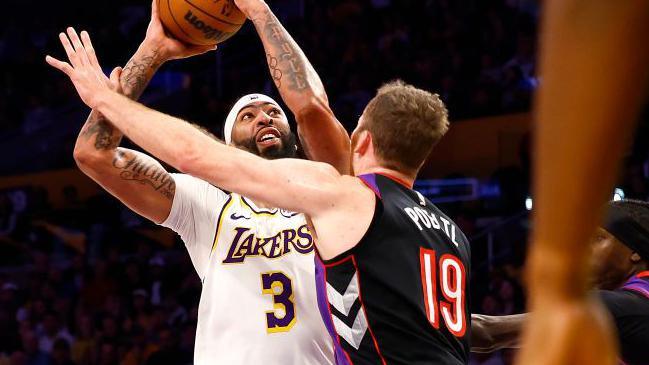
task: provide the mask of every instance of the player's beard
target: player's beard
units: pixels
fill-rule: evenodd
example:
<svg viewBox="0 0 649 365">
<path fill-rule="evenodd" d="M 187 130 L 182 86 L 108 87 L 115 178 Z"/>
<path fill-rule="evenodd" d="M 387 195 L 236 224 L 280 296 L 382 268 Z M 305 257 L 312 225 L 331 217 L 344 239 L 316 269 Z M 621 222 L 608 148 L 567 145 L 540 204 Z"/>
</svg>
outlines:
<svg viewBox="0 0 649 365">
<path fill-rule="evenodd" d="M 297 157 L 296 142 L 296 136 L 292 131 L 287 134 L 281 134 L 280 139 L 281 143 L 278 145 L 266 148 L 262 151 L 258 147 L 255 137 L 252 137 L 239 143 L 238 142 L 239 147 L 259 156 L 268 159 L 293 158 Z"/>
</svg>

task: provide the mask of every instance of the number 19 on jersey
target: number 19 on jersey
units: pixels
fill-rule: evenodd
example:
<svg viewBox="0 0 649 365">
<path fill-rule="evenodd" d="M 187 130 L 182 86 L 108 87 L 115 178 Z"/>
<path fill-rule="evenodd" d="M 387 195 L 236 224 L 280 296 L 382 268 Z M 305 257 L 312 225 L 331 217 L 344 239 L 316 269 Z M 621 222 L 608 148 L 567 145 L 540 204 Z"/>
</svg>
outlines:
<svg viewBox="0 0 649 365">
<path fill-rule="evenodd" d="M 420 248 L 420 264 L 423 295 L 427 317 L 432 326 L 436 329 L 440 329 L 440 319 L 443 319 L 447 329 L 456 337 L 463 337 L 467 327 L 467 322 L 465 310 L 466 300 L 465 292 L 466 278 L 466 272 L 463 263 L 455 256 L 448 254 L 442 255 L 438 260 L 435 250 Z M 442 295 L 443 299 L 438 297 L 438 290 Z M 439 275 L 440 283 L 436 282 Z"/>
</svg>

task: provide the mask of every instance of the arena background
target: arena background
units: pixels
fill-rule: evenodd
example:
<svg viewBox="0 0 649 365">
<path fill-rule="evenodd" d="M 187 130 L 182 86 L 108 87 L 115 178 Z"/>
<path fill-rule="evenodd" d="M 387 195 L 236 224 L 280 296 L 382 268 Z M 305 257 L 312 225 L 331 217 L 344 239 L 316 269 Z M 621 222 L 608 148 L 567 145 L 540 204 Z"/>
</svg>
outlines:
<svg viewBox="0 0 649 365">
<path fill-rule="evenodd" d="M 63 56 L 57 35 L 69 24 L 90 31 L 103 67 L 123 65 L 143 38 L 149 15 L 149 0 L 44 1 L 8 0 L 0 14 L 0 241 L 0 365 L 37 364 L 191 364 L 200 282 L 179 239 L 172 232 L 160 228 L 135 215 L 82 174 L 75 167 L 71 152 L 78 132 L 88 113 L 68 80 L 44 64 L 45 53 Z M 325 83 L 333 110 L 349 131 L 379 84 L 397 78 L 440 94 L 448 106 L 453 126 L 421 174 L 416 187 L 449 213 L 473 242 L 473 310 L 485 314 L 510 314 L 525 310 L 524 283 L 521 274 L 529 226 L 528 214 L 534 200 L 529 195 L 531 100 L 540 81 L 535 74 L 536 39 L 539 8 L 535 0 L 341 0 L 335 1 L 283 0 L 268 2 L 308 56 Z M 202 125 L 219 136 L 225 115 L 238 96 L 259 91 L 278 96 L 268 74 L 264 53 L 253 27 L 248 23 L 239 34 L 220 46 L 218 52 L 164 65 L 140 100 L 150 106 Z M 617 196 L 647 200 L 649 111 L 648 107 L 619 178 Z M 472 364 L 510 364 L 511 352 L 475 357 Z"/>
</svg>

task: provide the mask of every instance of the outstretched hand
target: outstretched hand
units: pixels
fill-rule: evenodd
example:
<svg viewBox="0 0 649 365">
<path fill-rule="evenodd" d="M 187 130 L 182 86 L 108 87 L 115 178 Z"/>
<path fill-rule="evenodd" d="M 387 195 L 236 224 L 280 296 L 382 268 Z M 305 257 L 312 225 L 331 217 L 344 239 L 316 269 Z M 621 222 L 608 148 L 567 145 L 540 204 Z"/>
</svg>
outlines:
<svg viewBox="0 0 649 365">
<path fill-rule="evenodd" d="M 62 61 L 50 56 L 46 56 L 46 62 L 53 67 L 58 69 L 64 73 L 70 78 L 83 102 L 90 107 L 94 109 L 98 103 L 98 98 L 102 92 L 112 91 L 119 91 L 119 75 L 121 71 L 118 67 L 111 74 L 110 78 L 106 77 L 101 68 L 98 61 L 88 33 L 82 30 L 80 39 L 74 28 L 68 27 L 66 33 L 60 33 L 59 37 L 67 55 L 69 63 Z"/>
</svg>

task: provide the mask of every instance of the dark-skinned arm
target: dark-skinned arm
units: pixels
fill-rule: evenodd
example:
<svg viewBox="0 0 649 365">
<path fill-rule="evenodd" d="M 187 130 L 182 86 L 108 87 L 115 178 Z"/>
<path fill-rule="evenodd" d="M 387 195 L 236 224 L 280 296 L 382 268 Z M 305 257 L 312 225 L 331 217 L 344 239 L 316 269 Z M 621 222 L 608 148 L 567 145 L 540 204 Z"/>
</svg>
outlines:
<svg viewBox="0 0 649 365">
<path fill-rule="evenodd" d="M 157 223 L 164 221 L 171 210 L 175 189 L 175 183 L 172 176 L 154 159 L 143 153 L 134 150 L 118 147 L 124 135 L 99 113 L 93 110 L 81 130 L 75 145 L 74 156 L 78 166 L 82 171 L 135 212 Z M 157 1 L 153 0 L 151 18 L 145 39 L 121 72 L 117 91 L 133 100 L 137 100 L 141 95 L 155 73 L 164 62 L 173 59 L 182 58 L 209 51 L 212 47 L 196 47 L 184 45 L 166 35 L 159 20 L 157 9 Z M 97 62 L 94 49 L 88 50 L 91 62 Z"/>
<path fill-rule="evenodd" d="M 522 314 L 503 316 L 492 316 L 477 314 L 472 314 L 471 319 L 471 352 L 482 353 L 487 353 L 506 348 L 518 348 L 523 325 L 528 315 Z"/>
<path fill-rule="evenodd" d="M 541 41 L 540 73 L 542 82 L 536 99 L 534 185 L 534 212 L 530 251 L 526 264 L 530 317 L 523 336 L 523 344 L 517 363 L 526 365 L 571 364 L 607 365 L 618 364 L 614 328 L 604 307 L 589 290 L 591 271 L 589 239 L 602 216 L 604 203 L 609 199 L 638 116 L 644 102 L 649 81 L 649 2 L 645 0 L 612 1 L 564 0 L 543 1 L 544 8 Z"/>
<path fill-rule="evenodd" d="M 266 54 L 270 73 L 284 101 L 295 116 L 298 127 L 298 134 L 306 155 L 309 159 L 328 163 L 332 165 L 341 173 L 346 174 L 350 172 L 350 141 L 348 133 L 337 119 L 329 106 L 328 98 L 321 79 L 299 46 L 279 21 L 265 2 L 260 0 L 234 0 L 237 5 L 253 23 L 262 41 Z"/>
</svg>

